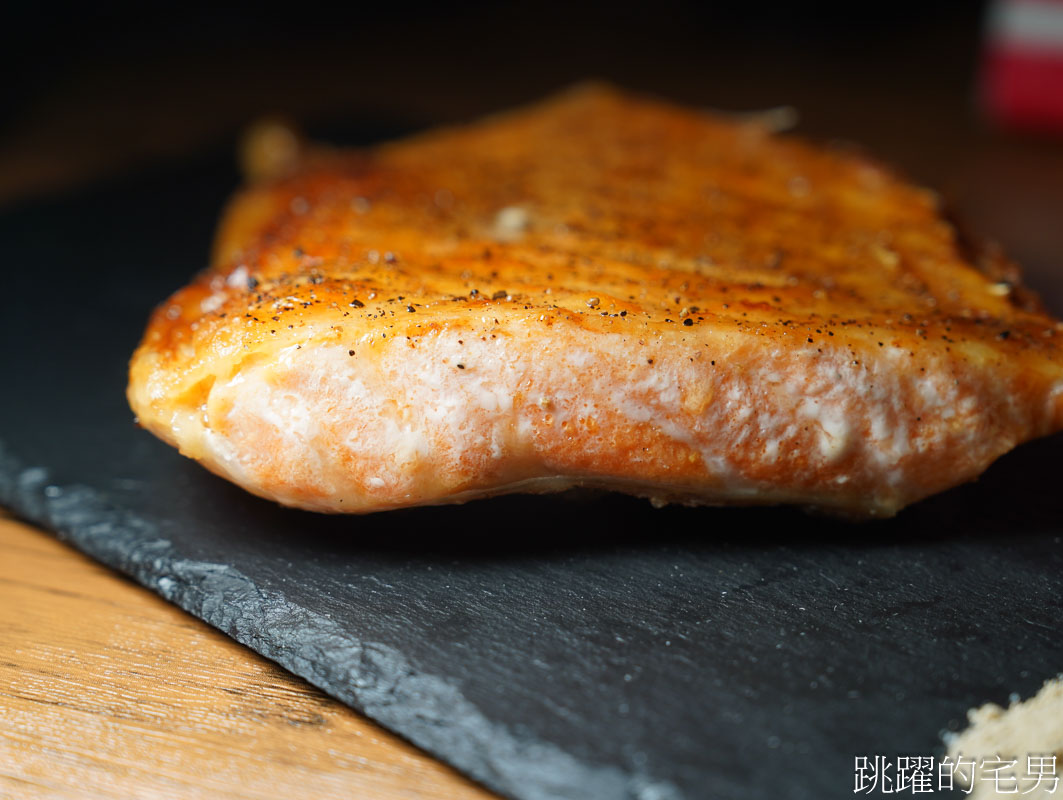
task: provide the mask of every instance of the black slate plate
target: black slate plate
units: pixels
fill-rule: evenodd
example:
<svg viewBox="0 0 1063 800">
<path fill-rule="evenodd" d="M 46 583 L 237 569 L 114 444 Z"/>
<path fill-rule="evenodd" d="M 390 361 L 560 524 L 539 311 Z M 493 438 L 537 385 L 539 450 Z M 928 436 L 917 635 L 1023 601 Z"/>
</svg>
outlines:
<svg viewBox="0 0 1063 800">
<path fill-rule="evenodd" d="M 930 500 L 885 523 L 845 524 L 787 510 L 653 509 L 644 501 L 598 494 L 502 499 L 359 518 L 326 517 L 277 508 L 220 481 L 133 426 L 123 395 L 126 363 L 151 308 L 204 264 L 213 224 L 236 176 L 220 157 L 20 210 L 0 218 L 4 265 L 0 335 L 0 502 L 46 527 L 496 790 L 515 798 L 815 798 L 853 796 L 854 756 L 940 755 L 940 731 L 958 726 L 970 705 L 1032 692 L 1063 667 L 1059 620 L 1063 618 L 1063 494 L 1059 487 L 1063 438 L 1034 443 L 1003 459 L 978 483 Z"/>
</svg>

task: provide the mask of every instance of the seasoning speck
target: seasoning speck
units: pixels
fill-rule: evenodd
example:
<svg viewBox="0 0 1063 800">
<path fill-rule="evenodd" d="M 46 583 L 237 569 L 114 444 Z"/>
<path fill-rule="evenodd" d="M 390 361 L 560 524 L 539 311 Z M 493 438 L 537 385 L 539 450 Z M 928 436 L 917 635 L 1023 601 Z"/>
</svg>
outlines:
<svg viewBox="0 0 1063 800">
<path fill-rule="evenodd" d="M 598 297 L 591 297 L 586 301 L 586 305 L 591 308 L 595 308 L 599 305 L 600 301 Z"/>
<path fill-rule="evenodd" d="M 1012 291 L 1013 287 L 1011 283 L 1007 281 L 1001 281 L 990 285 L 989 290 L 990 293 L 996 296 L 1003 297 L 1009 295 Z"/>
<path fill-rule="evenodd" d="M 530 224 L 530 217 L 528 211 L 518 206 L 507 206 L 497 212 L 494 222 L 494 231 L 496 238 L 505 241 L 511 241 L 520 237 L 528 228 Z"/>
</svg>

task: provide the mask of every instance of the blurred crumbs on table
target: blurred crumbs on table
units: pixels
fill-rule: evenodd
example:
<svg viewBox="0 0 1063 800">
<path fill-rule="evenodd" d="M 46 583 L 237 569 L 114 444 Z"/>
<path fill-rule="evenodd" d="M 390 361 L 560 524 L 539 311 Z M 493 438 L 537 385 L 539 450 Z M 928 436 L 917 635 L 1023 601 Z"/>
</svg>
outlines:
<svg viewBox="0 0 1063 800">
<path fill-rule="evenodd" d="M 293 798 L 344 797 L 485 800 L 493 796 L 363 717 L 141 587 L 95 563 L 41 531 L 0 513 L 0 705 L 0 798 Z"/>
</svg>

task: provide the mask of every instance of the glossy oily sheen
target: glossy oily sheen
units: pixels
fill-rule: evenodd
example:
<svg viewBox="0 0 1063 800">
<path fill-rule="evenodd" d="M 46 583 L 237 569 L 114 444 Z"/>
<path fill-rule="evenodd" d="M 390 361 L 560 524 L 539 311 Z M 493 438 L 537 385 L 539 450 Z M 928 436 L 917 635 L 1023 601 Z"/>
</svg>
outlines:
<svg viewBox="0 0 1063 800">
<path fill-rule="evenodd" d="M 280 503 L 318 510 L 360 512 L 463 500 L 510 491 L 556 491 L 574 485 L 602 486 L 669 503 L 793 503 L 855 515 L 890 515 L 912 501 L 972 478 L 1014 445 L 1062 427 L 1060 327 L 1019 284 L 1017 270 L 996 251 L 970 246 L 943 215 L 935 194 L 904 182 L 865 156 L 774 134 L 755 122 L 737 122 L 589 85 L 523 110 L 361 151 L 306 150 L 279 175 L 261 178 L 235 196 L 222 220 L 211 268 L 159 307 L 131 364 L 129 399 L 142 425 L 219 474 Z"/>
</svg>

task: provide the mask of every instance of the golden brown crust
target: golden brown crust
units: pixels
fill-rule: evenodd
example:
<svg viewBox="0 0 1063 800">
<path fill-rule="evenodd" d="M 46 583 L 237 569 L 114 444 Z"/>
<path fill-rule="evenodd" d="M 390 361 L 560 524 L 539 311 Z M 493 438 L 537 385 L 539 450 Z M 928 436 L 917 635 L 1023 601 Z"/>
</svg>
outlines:
<svg viewBox="0 0 1063 800">
<path fill-rule="evenodd" d="M 453 499 L 525 479 L 620 484 L 640 492 L 698 501 L 789 501 L 886 514 L 911 500 L 972 476 L 1017 442 L 1059 427 L 1060 329 L 1018 284 L 1014 269 L 1000 254 L 977 258 L 940 211 L 934 194 L 904 182 L 866 158 L 595 86 L 573 90 L 533 108 L 363 151 L 311 151 L 295 175 L 246 187 L 231 203 L 220 228 L 212 267 L 158 308 L 131 365 L 130 401 L 144 426 L 254 491 L 300 506 L 360 510 Z M 360 474 L 368 455 L 344 440 L 356 409 L 378 408 L 363 397 L 339 401 L 320 371 L 337 370 L 390 397 L 397 419 L 425 414 L 432 391 L 464 393 L 472 371 L 458 360 L 475 341 L 479 374 L 509 398 L 507 410 L 479 406 L 469 419 L 415 429 L 423 475 L 412 484 L 416 463 L 391 463 L 389 475 Z M 264 410 L 252 411 L 226 382 L 257 367 L 266 393 L 280 388 L 319 403 L 312 433 L 290 441 Z M 558 371 L 577 369 L 563 354 L 584 348 L 587 385 L 593 415 L 564 411 L 567 431 L 546 424 Z M 428 353 L 451 366 L 419 391 L 378 382 L 404 359 L 427 370 Z M 327 481 L 302 474 L 293 460 L 248 455 L 251 448 L 307 448 Z M 485 461 L 483 440 L 508 426 L 526 431 Z M 526 356 L 546 361 L 507 371 L 493 361 Z M 616 398 L 657 385 L 638 408 Z M 773 410 L 754 424 L 739 417 L 759 404 Z M 596 431 L 608 431 L 609 447 L 588 446 Z M 946 393 L 968 409 L 943 413 Z M 387 433 L 376 431 L 371 446 L 388 449 Z M 348 368 L 324 353 L 351 353 Z M 779 420 L 813 420 L 792 430 Z M 470 433 L 486 414 L 491 428 Z M 374 495 L 368 480 L 388 484 Z M 732 448 L 717 461 L 721 441 Z"/>
</svg>

